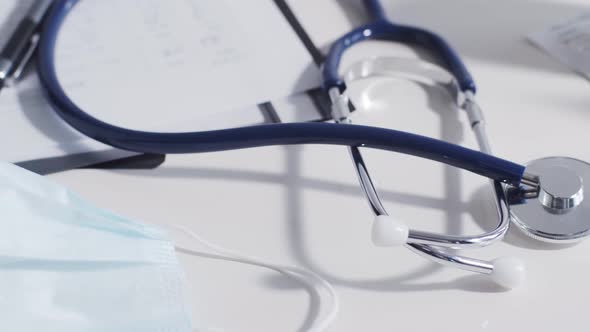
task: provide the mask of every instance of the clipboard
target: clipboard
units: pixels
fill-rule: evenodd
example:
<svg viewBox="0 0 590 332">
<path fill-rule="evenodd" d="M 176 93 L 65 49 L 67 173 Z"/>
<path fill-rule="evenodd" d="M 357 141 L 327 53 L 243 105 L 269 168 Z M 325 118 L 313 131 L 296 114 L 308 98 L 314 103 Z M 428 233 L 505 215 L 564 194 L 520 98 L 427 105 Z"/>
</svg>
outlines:
<svg viewBox="0 0 590 332">
<path fill-rule="evenodd" d="M 16 164 L 42 175 L 80 168 L 115 169 L 146 169 L 158 167 L 165 161 L 165 155 L 149 154 L 137 154 L 121 150 L 111 149 L 112 150 L 76 153 L 65 156 L 40 158 L 21 161 Z M 260 123 L 299 122 L 304 121 L 324 121 L 330 119 L 330 102 L 328 97 L 321 88 L 315 88 L 304 92 L 276 100 L 259 103 L 257 107 L 260 114 Z M 323 56 L 319 50 L 313 43 L 305 30 L 284 0 L 273 0 L 276 5 L 318 67 L 323 60 Z M 27 71 L 31 71 L 30 64 Z"/>
</svg>

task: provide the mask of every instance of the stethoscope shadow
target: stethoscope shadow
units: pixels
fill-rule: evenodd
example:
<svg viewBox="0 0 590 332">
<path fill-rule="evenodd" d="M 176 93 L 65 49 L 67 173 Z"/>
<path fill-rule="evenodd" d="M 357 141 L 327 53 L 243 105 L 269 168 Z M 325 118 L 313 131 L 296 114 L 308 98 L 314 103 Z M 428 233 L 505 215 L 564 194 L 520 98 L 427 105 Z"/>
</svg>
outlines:
<svg viewBox="0 0 590 332">
<path fill-rule="evenodd" d="M 420 267 L 395 276 L 371 279 L 353 279 L 339 276 L 329 271 L 314 260 L 314 255 L 308 251 L 304 235 L 304 222 L 302 214 L 304 210 L 303 197 L 303 190 L 316 190 L 354 196 L 364 200 L 359 186 L 334 182 L 327 180 L 306 178 L 301 172 L 302 150 L 300 146 L 289 146 L 285 148 L 286 158 L 286 167 L 284 175 L 253 171 L 227 170 L 211 168 L 182 168 L 162 167 L 157 172 L 149 171 L 134 171 L 132 175 L 171 177 L 198 177 L 234 181 L 247 181 L 278 184 L 284 185 L 286 189 L 286 218 L 288 225 L 289 246 L 299 264 L 312 270 L 334 284 L 353 288 L 393 292 L 411 292 L 456 289 L 474 292 L 499 292 L 504 290 L 495 286 L 482 276 L 471 274 L 449 282 L 416 282 L 424 277 L 436 272 L 441 268 L 437 264 L 426 262 Z M 432 209 L 445 211 L 446 234 L 459 234 L 463 231 L 462 214 L 468 210 L 469 202 L 462 202 L 462 188 L 461 171 L 455 168 L 444 166 L 445 198 L 441 199 L 406 193 L 390 191 L 379 191 L 384 203 L 393 202 Z M 442 90 L 425 88 L 429 108 L 436 111 L 440 118 L 441 138 L 451 142 L 460 144 L 463 139 L 464 126 L 460 120 L 459 110 Z M 299 286 L 283 277 L 274 277 L 264 281 L 270 287 L 283 289 Z M 491 205 L 492 199 L 486 201 Z M 367 164 L 370 168 L 370 159 Z M 343 153 L 347 152 L 343 147 Z"/>
<path fill-rule="evenodd" d="M 303 234 L 305 234 L 301 212 L 304 208 L 302 201 L 302 188 L 309 189 L 310 185 L 316 189 L 351 194 L 363 198 L 359 187 L 317 182 L 311 183 L 301 177 L 301 149 L 297 147 L 286 147 L 287 166 L 286 175 L 287 198 L 288 206 L 287 217 L 289 221 L 289 235 L 291 248 L 297 260 L 304 266 L 313 270 L 331 282 L 342 286 L 372 290 L 395 292 L 426 291 L 453 289 L 482 292 L 498 292 L 502 290 L 480 276 L 474 275 L 460 278 L 450 282 L 430 283 L 418 283 L 414 281 L 422 278 L 439 270 L 440 266 L 433 263 L 425 263 L 423 267 L 392 277 L 373 279 L 349 279 L 331 273 L 314 261 L 313 255 L 308 252 Z M 463 229 L 461 215 L 466 209 L 465 204 L 461 201 L 462 191 L 461 171 L 457 168 L 444 166 L 445 194 L 443 200 L 414 195 L 384 191 L 380 191 L 383 200 L 442 210 L 445 212 L 446 233 L 453 234 L 460 234 Z M 458 144 L 463 140 L 463 126 L 460 120 L 457 105 L 441 90 L 423 87 L 426 93 L 428 102 L 428 108 L 436 111 L 441 120 L 441 139 Z M 274 278 L 267 281 L 270 286 L 281 288 L 286 286 L 283 282 Z M 370 89 L 377 85 L 370 85 L 365 93 L 371 93 Z M 368 165 L 370 169 L 370 159 Z"/>
</svg>

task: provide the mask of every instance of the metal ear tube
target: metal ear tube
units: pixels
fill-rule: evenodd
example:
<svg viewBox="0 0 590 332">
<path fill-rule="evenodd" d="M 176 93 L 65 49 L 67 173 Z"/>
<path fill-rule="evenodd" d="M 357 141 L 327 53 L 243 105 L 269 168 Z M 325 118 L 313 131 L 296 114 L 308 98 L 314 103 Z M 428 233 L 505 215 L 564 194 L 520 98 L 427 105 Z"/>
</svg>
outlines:
<svg viewBox="0 0 590 332">
<path fill-rule="evenodd" d="M 487 246 L 503 238 L 509 227 L 510 215 L 503 185 L 498 182 L 489 181 L 496 196 L 494 201 L 498 218 L 498 225 L 494 230 L 480 235 L 468 236 L 445 235 L 412 230 L 391 218 L 383 205 L 373 184 L 361 153 L 358 147 L 349 147 L 350 153 L 362 189 L 376 218 L 373 225 L 372 240 L 378 246 L 399 245 L 400 239 L 404 239 L 407 248 L 421 256 L 441 264 L 473 272 L 489 275 L 492 281 L 506 288 L 516 287 L 524 280 L 525 270 L 521 261 L 515 258 L 500 258 L 490 261 L 475 259 L 445 252 L 444 248 L 464 249 Z M 457 102 L 457 106 L 465 110 L 482 152 L 491 153 L 490 145 L 485 132 L 485 124 L 481 110 L 477 105 L 472 93 L 467 93 L 463 104 L 459 104 L 460 91 L 454 77 L 443 69 L 428 63 L 407 59 L 378 57 L 360 61 L 350 66 L 345 75 L 347 82 L 380 76 L 406 79 L 423 83 L 428 82 L 431 87 L 442 87 Z M 337 88 L 333 88 L 328 91 L 332 101 L 334 119 L 337 123 L 351 124 L 348 97 Z"/>
</svg>

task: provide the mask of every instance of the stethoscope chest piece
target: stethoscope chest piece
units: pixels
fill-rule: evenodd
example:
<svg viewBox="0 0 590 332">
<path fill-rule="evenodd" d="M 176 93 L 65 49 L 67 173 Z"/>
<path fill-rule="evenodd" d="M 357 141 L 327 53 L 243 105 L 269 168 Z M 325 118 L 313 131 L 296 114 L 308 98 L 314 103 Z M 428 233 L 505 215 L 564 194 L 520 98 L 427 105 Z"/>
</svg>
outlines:
<svg viewBox="0 0 590 332">
<path fill-rule="evenodd" d="M 585 184 L 590 182 L 590 164 L 576 159 L 564 157 L 549 157 L 533 161 L 527 165 L 527 172 L 538 175 L 540 179 L 540 188 L 536 197 L 516 202 L 511 205 L 511 213 L 512 221 L 529 236 L 542 241 L 557 243 L 569 243 L 579 241 L 590 235 L 590 197 L 590 193 L 584 191 Z"/>
</svg>

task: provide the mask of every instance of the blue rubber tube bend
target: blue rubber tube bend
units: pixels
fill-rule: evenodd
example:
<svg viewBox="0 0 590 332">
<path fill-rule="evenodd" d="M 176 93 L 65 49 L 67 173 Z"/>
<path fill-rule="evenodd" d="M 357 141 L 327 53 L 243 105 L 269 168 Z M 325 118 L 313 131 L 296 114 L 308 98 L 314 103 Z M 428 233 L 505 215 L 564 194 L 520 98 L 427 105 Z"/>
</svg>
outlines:
<svg viewBox="0 0 590 332">
<path fill-rule="evenodd" d="M 322 68 L 322 73 L 325 90 L 336 86 L 344 90 L 344 83 L 338 72 L 340 61 L 344 52 L 353 45 L 366 40 L 379 40 L 409 44 L 422 47 L 440 60 L 443 65 L 455 76 L 462 91 L 476 92 L 476 86 L 474 80 L 459 56 L 443 37 L 425 29 L 393 23 L 387 19 L 382 6 L 378 0 L 363 0 L 372 18 L 371 22 L 355 29 L 336 40 L 330 49 Z"/>
<path fill-rule="evenodd" d="M 47 18 L 40 41 L 38 64 L 39 75 L 48 97 L 58 115 L 69 124 L 82 133 L 96 140 L 115 147 L 131 151 L 168 154 L 173 153 L 190 153 L 218 151 L 276 145 L 307 144 L 326 144 L 365 147 L 398 152 L 412 155 L 437 161 L 465 169 L 492 179 L 519 186 L 525 167 L 518 164 L 443 141 L 395 130 L 356 125 L 344 125 L 325 123 L 306 123 L 272 124 L 219 130 L 196 132 L 174 133 L 145 132 L 118 127 L 101 121 L 86 113 L 74 104 L 66 94 L 57 78 L 54 62 L 55 45 L 61 22 L 78 0 L 57 0 Z"/>
</svg>

